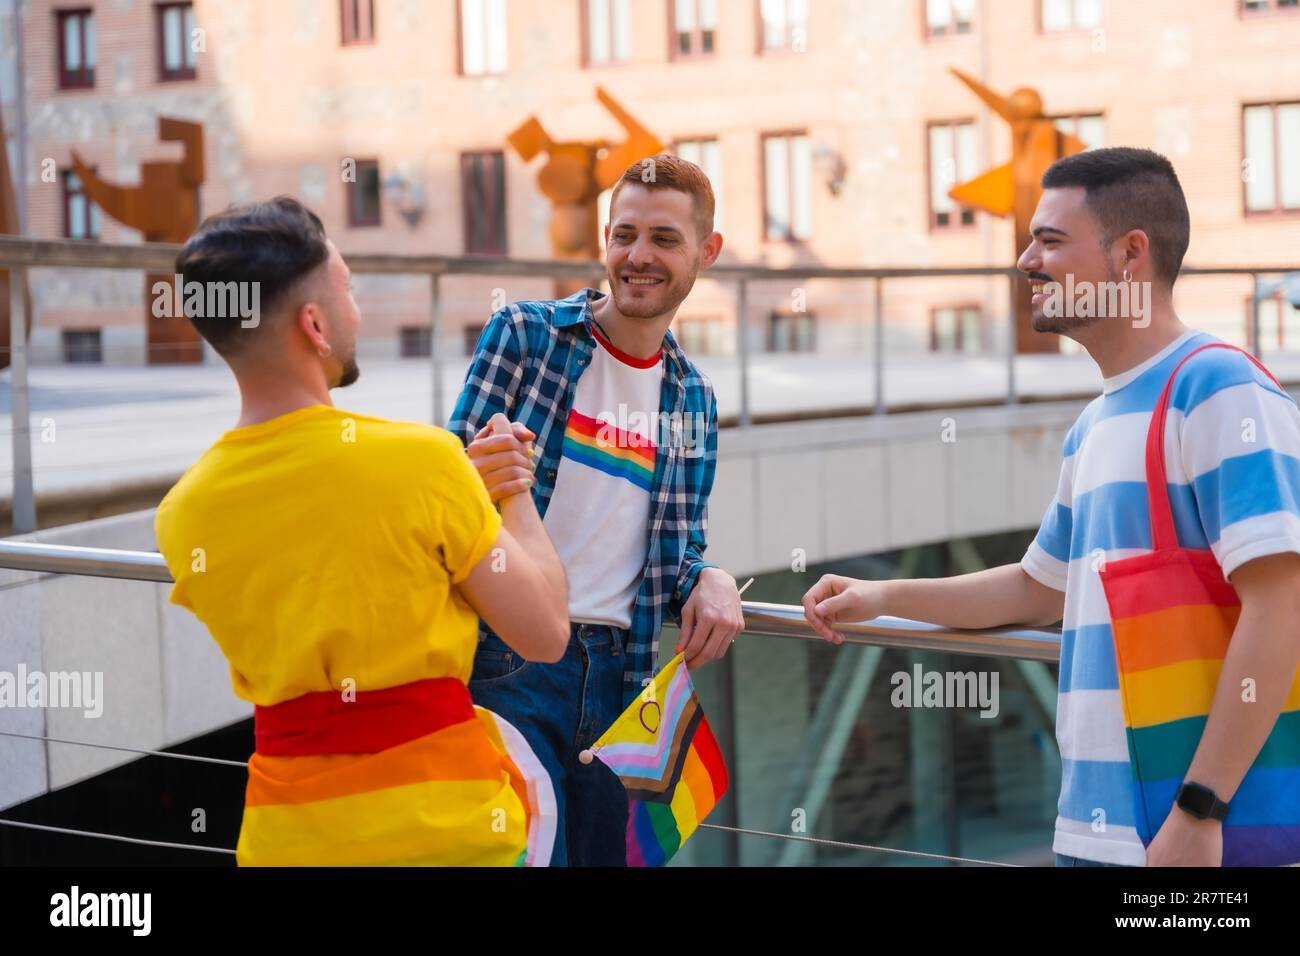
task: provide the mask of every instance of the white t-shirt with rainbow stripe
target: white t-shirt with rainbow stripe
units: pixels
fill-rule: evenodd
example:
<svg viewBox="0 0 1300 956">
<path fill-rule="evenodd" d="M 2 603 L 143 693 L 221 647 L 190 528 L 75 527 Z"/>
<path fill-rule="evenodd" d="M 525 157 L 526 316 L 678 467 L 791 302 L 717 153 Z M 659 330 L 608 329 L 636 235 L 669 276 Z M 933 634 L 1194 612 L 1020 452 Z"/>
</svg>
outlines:
<svg viewBox="0 0 1300 956">
<path fill-rule="evenodd" d="M 621 352 L 598 332 L 590 366 L 579 378 L 566 426 L 561 462 L 543 523 L 565 568 L 569 587 L 570 620 L 629 628 L 648 553 L 651 492 L 654 475 L 663 370 L 661 353 L 642 359 Z"/>
</svg>

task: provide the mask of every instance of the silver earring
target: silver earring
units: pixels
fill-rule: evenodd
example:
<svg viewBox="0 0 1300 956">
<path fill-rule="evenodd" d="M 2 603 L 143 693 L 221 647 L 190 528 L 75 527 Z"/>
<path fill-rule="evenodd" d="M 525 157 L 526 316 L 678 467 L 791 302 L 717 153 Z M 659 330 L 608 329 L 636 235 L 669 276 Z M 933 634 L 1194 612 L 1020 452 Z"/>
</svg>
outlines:
<svg viewBox="0 0 1300 956">
<path fill-rule="evenodd" d="M 1132 281 L 1132 275 L 1129 269 L 1125 268 L 1122 274 L 1123 279 L 1126 283 Z"/>
<path fill-rule="evenodd" d="M 328 343 L 323 350 L 318 349 L 318 355 L 323 358 L 332 355 L 332 347 Z"/>
</svg>

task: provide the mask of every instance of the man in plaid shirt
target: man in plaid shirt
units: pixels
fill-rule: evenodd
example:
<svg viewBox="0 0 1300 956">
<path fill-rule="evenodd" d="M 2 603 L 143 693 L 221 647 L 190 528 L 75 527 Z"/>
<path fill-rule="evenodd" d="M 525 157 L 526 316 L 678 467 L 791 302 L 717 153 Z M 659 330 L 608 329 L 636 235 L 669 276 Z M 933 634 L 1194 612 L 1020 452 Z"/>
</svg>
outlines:
<svg viewBox="0 0 1300 956">
<path fill-rule="evenodd" d="M 589 288 L 565 299 L 515 303 L 493 315 L 480 340 L 448 428 L 462 438 L 494 501 L 530 491 L 569 576 L 571 643 L 561 662 L 526 662 L 482 623 L 470 690 L 475 702 L 504 716 L 526 736 L 554 781 L 560 822 L 553 865 L 625 865 L 627 798 L 619 780 L 598 760 L 585 765 L 577 758 L 618 717 L 656 670 L 659 633 L 666 615 L 681 622 L 678 649 L 692 668 L 722 657 L 743 626 L 739 595 L 733 577 L 706 560 L 707 502 L 716 467 L 717 409 L 711 385 L 692 365 L 667 330 L 700 271 L 714 264 L 723 240 L 713 229 L 714 199 L 708 179 L 696 165 L 663 153 L 630 166 L 614 189 L 606 231 L 608 296 Z M 500 411 L 514 423 L 514 434 L 491 435 L 486 422 Z"/>
</svg>

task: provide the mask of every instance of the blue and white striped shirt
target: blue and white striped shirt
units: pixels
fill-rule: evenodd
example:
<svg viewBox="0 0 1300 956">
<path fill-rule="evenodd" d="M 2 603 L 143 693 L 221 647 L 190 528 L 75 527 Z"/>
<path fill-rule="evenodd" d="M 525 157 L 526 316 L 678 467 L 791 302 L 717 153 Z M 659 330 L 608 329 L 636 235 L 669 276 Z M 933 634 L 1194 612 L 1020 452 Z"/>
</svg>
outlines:
<svg viewBox="0 0 1300 956">
<path fill-rule="evenodd" d="M 1145 484 L 1145 442 L 1151 415 L 1171 372 L 1182 357 L 1215 337 L 1191 330 L 1137 367 L 1105 380 L 1103 393 L 1086 407 L 1065 438 L 1059 488 L 1021 565 L 1035 580 L 1065 593 L 1057 726 L 1063 772 L 1053 851 L 1099 862 L 1142 865 L 1146 854 L 1136 831 L 1128 752 L 1108 606 L 1097 572 L 1103 564 L 1152 550 Z M 1165 436 L 1165 455 L 1171 505 L 1181 547 L 1211 549 L 1226 577 L 1243 564 L 1262 555 L 1300 551 L 1300 409 L 1239 351 L 1217 348 L 1199 354 L 1182 367 L 1172 389 Z"/>
</svg>

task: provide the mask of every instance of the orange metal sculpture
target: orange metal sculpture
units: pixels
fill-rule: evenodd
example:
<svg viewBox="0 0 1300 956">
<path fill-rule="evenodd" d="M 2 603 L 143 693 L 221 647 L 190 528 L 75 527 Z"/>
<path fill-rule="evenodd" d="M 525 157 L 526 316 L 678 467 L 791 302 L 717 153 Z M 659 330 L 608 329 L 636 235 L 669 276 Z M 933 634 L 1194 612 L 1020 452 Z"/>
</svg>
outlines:
<svg viewBox="0 0 1300 956">
<path fill-rule="evenodd" d="M 0 147 L 0 233 L 17 236 L 21 234 L 15 190 L 10 170 L 7 150 Z M 0 269 L 0 370 L 10 365 L 10 270 Z M 31 295 L 24 294 L 25 305 L 24 326 L 29 337 L 31 328 Z M 6 142 L 2 116 L 0 118 L 0 144 Z"/>
<path fill-rule="evenodd" d="M 1010 125 L 1012 136 L 1012 157 L 1010 162 L 954 187 L 948 194 L 954 200 L 999 216 L 1013 216 L 1015 228 L 1013 262 L 1030 243 L 1030 222 L 1042 193 L 1041 176 L 1056 159 L 1085 150 L 1086 146 L 1080 139 L 1056 129 L 1054 121 L 1044 115 L 1041 96 L 1032 88 L 1020 87 L 1008 97 L 1001 96 L 961 71 L 953 69 L 953 73 Z M 1058 351 L 1058 338 L 1033 332 L 1029 295 L 1016 294 L 1016 344 L 1018 353 Z"/>
<path fill-rule="evenodd" d="M 147 242 L 183 243 L 197 229 L 199 217 L 199 188 L 205 179 L 202 124 L 160 116 L 159 139 L 183 143 L 182 160 L 145 162 L 141 166 L 141 180 L 138 186 L 120 186 L 106 183 L 73 152 L 73 165 L 88 198 L 100 206 L 102 211 L 125 225 L 141 231 Z M 151 364 L 190 363 L 202 361 L 201 342 L 193 326 L 184 315 L 179 302 L 175 304 L 174 314 L 155 319 L 150 303 L 151 290 L 157 282 L 173 283 L 173 275 L 146 275 L 146 315 L 148 360 Z"/>
<path fill-rule="evenodd" d="M 549 232 L 554 256 L 559 259 L 594 260 L 600 256 L 599 214 L 597 202 L 600 193 L 613 185 L 631 164 L 663 150 L 664 144 L 633 117 L 602 88 L 597 86 L 596 97 L 625 130 L 627 137 L 622 144 L 614 144 L 603 140 L 580 142 L 558 142 L 552 139 L 535 116 L 528 119 L 507 136 L 507 141 L 526 163 L 543 151 L 549 158 L 538 174 L 538 188 L 553 203 Z M 557 295 L 564 296 L 579 290 L 586 284 L 580 280 L 560 280 L 556 282 Z"/>
</svg>

